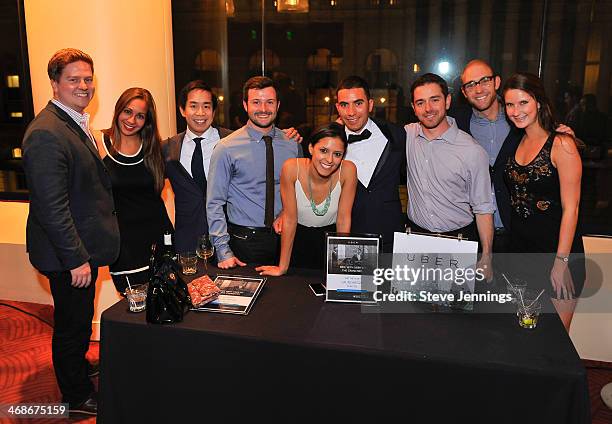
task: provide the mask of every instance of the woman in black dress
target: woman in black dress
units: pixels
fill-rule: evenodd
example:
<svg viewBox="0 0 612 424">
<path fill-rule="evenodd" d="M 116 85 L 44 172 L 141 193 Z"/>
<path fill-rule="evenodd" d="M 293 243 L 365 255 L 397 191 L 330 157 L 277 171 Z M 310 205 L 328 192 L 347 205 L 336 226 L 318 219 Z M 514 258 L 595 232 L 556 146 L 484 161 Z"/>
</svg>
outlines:
<svg viewBox="0 0 612 424">
<path fill-rule="evenodd" d="M 514 74 L 506 83 L 503 92 L 507 116 L 516 127 L 524 130 L 524 135 L 514 155 L 508 159 L 505 176 L 511 194 L 512 214 L 510 237 L 515 253 L 540 253 L 521 256 L 520 271 L 528 270 L 527 283 L 547 289 L 551 296 L 553 304 L 568 331 L 576 304 L 576 297 L 580 295 L 585 280 L 585 268 L 583 255 L 569 255 L 583 252 L 581 237 L 577 229 L 581 182 L 582 165 L 576 141 L 572 136 L 555 132 L 556 125 L 551 104 L 538 77 L 527 73 Z"/>
<path fill-rule="evenodd" d="M 128 284 L 136 284 L 146 282 L 149 277 L 148 266 L 152 243 L 161 243 L 164 232 L 172 230 L 172 225 L 160 194 L 164 186 L 164 163 L 161 151 L 155 104 L 153 98 L 148 90 L 141 88 L 129 88 L 121 95 L 116 104 L 111 128 L 101 131 L 100 153 L 111 177 L 116 212 L 119 225 L 121 244 L 119 257 L 115 263 L 110 266 L 111 275 L 116 289 L 123 294 Z"/>
</svg>

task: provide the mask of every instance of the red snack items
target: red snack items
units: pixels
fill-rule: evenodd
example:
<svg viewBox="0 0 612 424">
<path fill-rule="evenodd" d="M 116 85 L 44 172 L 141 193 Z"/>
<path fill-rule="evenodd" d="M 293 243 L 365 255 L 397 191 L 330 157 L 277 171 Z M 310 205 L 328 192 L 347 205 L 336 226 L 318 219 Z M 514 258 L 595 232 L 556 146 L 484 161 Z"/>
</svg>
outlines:
<svg viewBox="0 0 612 424">
<path fill-rule="evenodd" d="M 195 279 L 187 285 L 190 296 L 194 307 L 200 307 L 219 297 L 220 290 L 213 282 L 207 274 L 203 276 Z"/>
</svg>

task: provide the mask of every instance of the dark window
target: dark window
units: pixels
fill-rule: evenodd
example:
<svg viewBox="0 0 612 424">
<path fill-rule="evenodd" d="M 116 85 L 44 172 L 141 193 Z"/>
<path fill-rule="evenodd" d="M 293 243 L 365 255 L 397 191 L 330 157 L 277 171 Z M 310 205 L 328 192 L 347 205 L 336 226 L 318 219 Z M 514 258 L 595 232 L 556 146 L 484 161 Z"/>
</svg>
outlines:
<svg viewBox="0 0 612 424">
<path fill-rule="evenodd" d="M 5 1 L 0 9 L 0 36 L 3 41 L 0 45 L 0 191 L 0 199 L 27 199 L 27 192 L 21 160 L 21 142 L 26 126 L 33 118 L 33 112 L 28 64 L 23 5 L 23 0 Z"/>
</svg>

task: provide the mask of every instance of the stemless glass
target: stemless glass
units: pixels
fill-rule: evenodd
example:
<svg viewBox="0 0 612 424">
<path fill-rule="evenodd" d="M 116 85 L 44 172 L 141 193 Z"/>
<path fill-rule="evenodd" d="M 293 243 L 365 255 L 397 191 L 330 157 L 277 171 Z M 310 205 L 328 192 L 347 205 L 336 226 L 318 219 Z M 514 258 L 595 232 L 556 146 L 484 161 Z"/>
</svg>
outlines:
<svg viewBox="0 0 612 424">
<path fill-rule="evenodd" d="M 196 250 L 197 256 L 203 260 L 205 265 L 205 269 L 207 270 L 207 263 L 209 258 L 213 256 L 214 252 L 214 248 L 211 242 L 208 233 L 203 235 L 199 236 Z"/>
<path fill-rule="evenodd" d="M 516 301 L 518 322 L 522 328 L 531 329 L 536 328 L 542 307 L 542 304 L 540 300 L 542 292 L 539 293 L 535 290 L 525 290 L 521 297 Z"/>
<path fill-rule="evenodd" d="M 179 254 L 179 262 L 182 268 L 182 272 L 186 275 L 194 275 L 197 271 L 197 257 L 195 252 L 186 252 Z"/>
</svg>

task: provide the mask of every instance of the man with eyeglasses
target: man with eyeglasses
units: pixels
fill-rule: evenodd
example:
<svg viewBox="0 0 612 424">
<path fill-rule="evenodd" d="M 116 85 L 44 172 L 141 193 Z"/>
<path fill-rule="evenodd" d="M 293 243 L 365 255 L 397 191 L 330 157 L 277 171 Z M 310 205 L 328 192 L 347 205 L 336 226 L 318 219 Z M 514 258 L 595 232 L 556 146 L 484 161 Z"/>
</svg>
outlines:
<svg viewBox="0 0 612 424">
<path fill-rule="evenodd" d="M 496 74 L 488 63 L 480 59 L 476 59 L 469 62 L 462 72 L 461 77 L 462 84 L 461 91 L 472 108 L 459 108 L 454 111 L 454 115 L 458 128 L 470 134 L 485 150 L 488 154 L 492 186 L 492 193 L 497 206 L 494 218 L 495 235 L 493 245 L 493 251 L 497 253 L 507 252 L 509 247 L 507 235 L 510 229 L 510 219 L 511 211 L 510 196 L 503 178 L 505 165 L 509 157 L 513 155 L 522 137 L 522 131 L 518 130 L 507 121 L 503 104 L 497 92 L 501 85 L 501 78 Z M 561 124 L 557 131 L 573 134 L 572 129 Z"/>
<path fill-rule="evenodd" d="M 461 75 L 462 86 L 461 90 L 471 107 L 456 110 L 455 117 L 458 127 L 472 136 L 488 153 L 492 185 L 492 191 L 497 207 L 494 217 L 495 236 L 493 246 L 494 252 L 504 252 L 508 250 L 506 233 L 510 226 L 510 217 L 511 209 L 509 193 L 503 179 L 505 165 L 509 156 L 514 153 L 521 138 L 521 132 L 509 124 L 505 117 L 504 108 L 496 91 L 500 88 L 501 78 L 495 74 L 490 65 L 479 59 L 468 62 Z"/>
</svg>

